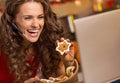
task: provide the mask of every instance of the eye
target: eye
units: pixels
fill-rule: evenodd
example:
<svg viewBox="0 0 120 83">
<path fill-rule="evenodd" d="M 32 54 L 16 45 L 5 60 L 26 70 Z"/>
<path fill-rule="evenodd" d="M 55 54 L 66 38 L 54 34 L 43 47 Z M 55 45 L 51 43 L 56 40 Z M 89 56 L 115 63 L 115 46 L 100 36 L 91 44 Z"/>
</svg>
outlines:
<svg viewBox="0 0 120 83">
<path fill-rule="evenodd" d="M 31 16 L 27 16 L 23 18 L 26 20 L 29 20 L 33 18 Z"/>
<path fill-rule="evenodd" d="M 39 17 L 38 15 L 38 19 L 40 19 L 44 18 L 44 15 L 40 15 Z"/>
</svg>

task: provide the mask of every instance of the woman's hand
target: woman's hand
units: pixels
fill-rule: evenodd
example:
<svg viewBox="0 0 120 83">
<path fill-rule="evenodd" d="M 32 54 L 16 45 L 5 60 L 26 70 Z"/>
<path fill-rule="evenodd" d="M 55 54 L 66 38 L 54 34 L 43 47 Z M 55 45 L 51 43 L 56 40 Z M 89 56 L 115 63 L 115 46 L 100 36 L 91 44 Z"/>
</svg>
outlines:
<svg viewBox="0 0 120 83">
<path fill-rule="evenodd" d="M 36 76 L 34 77 L 24 81 L 24 83 L 39 83 L 40 79 L 38 76 Z"/>
<path fill-rule="evenodd" d="M 68 66 L 73 65 L 74 61 L 74 47 L 72 42 L 68 39 L 61 38 L 58 42 L 57 40 L 57 44 L 59 42 L 61 42 L 65 40 L 70 43 L 71 43 L 70 49 L 67 53 L 66 51 L 62 56 L 61 54 L 61 58 L 65 64 L 66 65 Z"/>
</svg>

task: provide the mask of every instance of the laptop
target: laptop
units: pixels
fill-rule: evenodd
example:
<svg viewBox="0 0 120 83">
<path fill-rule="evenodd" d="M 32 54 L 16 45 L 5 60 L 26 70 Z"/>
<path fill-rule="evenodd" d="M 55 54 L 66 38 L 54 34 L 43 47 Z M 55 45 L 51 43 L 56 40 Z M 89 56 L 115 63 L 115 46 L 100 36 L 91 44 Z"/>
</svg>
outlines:
<svg viewBox="0 0 120 83">
<path fill-rule="evenodd" d="M 84 81 L 84 83 L 120 83 L 120 9 L 115 9 L 117 10 L 108 11 L 106 12 L 93 15 L 81 18 L 75 19 L 74 23 L 75 23 L 76 34 L 77 42 L 78 42 L 80 55 L 82 72 Z"/>
</svg>

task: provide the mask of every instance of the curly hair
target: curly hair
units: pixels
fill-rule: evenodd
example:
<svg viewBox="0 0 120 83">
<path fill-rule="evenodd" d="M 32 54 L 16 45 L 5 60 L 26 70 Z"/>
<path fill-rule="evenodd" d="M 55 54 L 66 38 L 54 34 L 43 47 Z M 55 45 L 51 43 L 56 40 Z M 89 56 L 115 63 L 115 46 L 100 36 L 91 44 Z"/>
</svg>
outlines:
<svg viewBox="0 0 120 83">
<path fill-rule="evenodd" d="M 19 9 L 21 5 L 27 2 L 33 1 L 36 2 L 41 3 L 43 7 L 44 11 L 44 16 L 45 22 L 43 30 L 37 42 L 33 43 L 34 46 L 37 50 L 39 55 L 39 59 L 42 64 L 42 69 L 43 75 L 47 78 L 51 76 L 58 76 L 57 72 L 55 71 L 59 68 L 58 65 L 61 59 L 60 58 L 59 53 L 55 51 L 55 47 L 56 47 L 55 43 L 59 38 L 64 36 L 64 32 L 63 29 L 58 22 L 56 15 L 52 10 L 50 6 L 49 0 L 6 0 L 5 7 L 5 9 L 2 15 L 1 20 L 2 27 L 1 28 L 1 32 L 2 34 L 0 35 L 1 37 L 0 41 L 2 48 L 3 49 L 5 53 L 8 58 L 8 65 L 10 69 L 10 71 L 14 74 L 16 78 L 16 82 L 20 80 L 23 81 L 29 78 L 31 76 L 28 74 L 23 76 L 22 73 L 24 73 L 24 70 L 28 68 L 26 67 L 25 62 L 25 58 L 20 52 L 20 51 L 22 44 L 23 40 L 24 40 L 22 36 L 18 33 L 14 32 L 12 28 L 9 23 L 14 19 L 16 18 L 16 14 L 19 13 Z M 31 72 L 30 68 L 29 70 L 25 71 L 28 73 Z"/>
</svg>

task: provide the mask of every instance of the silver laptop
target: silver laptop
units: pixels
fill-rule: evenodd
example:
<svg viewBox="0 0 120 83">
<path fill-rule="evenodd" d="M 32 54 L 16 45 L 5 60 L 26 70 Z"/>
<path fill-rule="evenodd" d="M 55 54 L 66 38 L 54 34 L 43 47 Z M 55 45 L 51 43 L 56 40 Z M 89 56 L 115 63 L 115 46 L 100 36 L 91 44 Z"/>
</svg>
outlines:
<svg viewBox="0 0 120 83">
<path fill-rule="evenodd" d="M 84 83 L 120 83 L 120 9 L 115 9 L 117 10 L 114 10 L 98 14 L 81 18 L 77 19 L 75 19 L 74 24 L 75 22 L 76 31 L 76 35 L 79 47 L 79 51 L 80 53 L 82 70 L 84 81 Z"/>
</svg>

